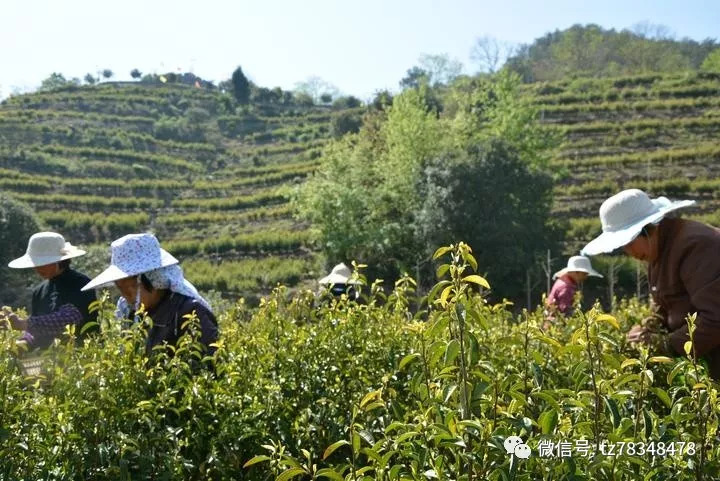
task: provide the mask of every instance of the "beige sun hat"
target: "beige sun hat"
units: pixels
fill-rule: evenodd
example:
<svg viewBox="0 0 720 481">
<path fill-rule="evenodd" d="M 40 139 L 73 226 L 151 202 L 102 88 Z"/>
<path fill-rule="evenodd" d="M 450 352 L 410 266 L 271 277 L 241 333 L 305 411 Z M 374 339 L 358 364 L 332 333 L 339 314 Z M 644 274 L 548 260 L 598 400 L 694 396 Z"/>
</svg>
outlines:
<svg viewBox="0 0 720 481">
<path fill-rule="evenodd" d="M 86 251 L 80 249 L 65 241 L 64 237 L 58 233 L 50 232 L 39 232 L 31 236 L 28 243 L 26 254 L 8 263 L 8 267 L 18 269 L 38 267 L 47 265 L 84 255 Z"/>
<path fill-rule="evenodd" d="M 357 284 L 358 282 L 351 279 L 352 273 L 349 267 L 343 263 L 340 263 L 333 268 L 330 274 L 322 278 L 318 282 L 321 284 Z"/>
<path fill-rule="evenodd" d="M 553 278 L 558 278 L 570 272 L 584 272 L 591 276 L 603 278 L 603 276 L 593 268 L 589 258 L 584 256 L 571 256 L 569 259 L 566 267 L 560 270 L 553 275 Z"/>
<path fill-rule="evenodd" d="M 160 247 L 159 241 L 153 234 L 145 233 L 141 234 L 129 234 L 111 242 L 111 265 L 81 289 L 83 291 L 109 286 L 115 281 L 149 272 L 164 267 L 180 263 L 177 259 Z"/>
<path fill-rule="evenodd" d="M 599 212 L 603 233 L 591 241 L 582 249 L 581 254 L 588 256 L 611 252 L 626 245 L 636 238 L 647 224 L 656 224 L 672 211 L 695 204 L 694 200 L 671 201 L 665 197 L 650 199 L 646 193 L 638 189 L 629 189 L 616 194 L 604 201 L 600 208 Z"/>
</svg>

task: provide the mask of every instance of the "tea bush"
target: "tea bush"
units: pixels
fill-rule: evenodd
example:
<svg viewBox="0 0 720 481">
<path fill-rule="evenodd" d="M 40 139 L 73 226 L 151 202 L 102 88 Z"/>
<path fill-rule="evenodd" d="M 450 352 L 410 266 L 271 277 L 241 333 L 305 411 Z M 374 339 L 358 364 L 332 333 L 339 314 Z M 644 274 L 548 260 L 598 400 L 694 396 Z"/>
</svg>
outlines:
<svg viewBox="0 0 720 481">
<path fill-rule="evenodd" d="M 717 385 L 691 356 L 665 357 L 625 342 L 625 331 L 649 313 L 637 301 L 623 302 L 613 316 L 594 309 L 548 323 L 540 311 L 515 314 L 507 303 L 491 304 L 486 301 L 487 281 L 473 272 L 478 268 L 468 246 L 461 244 L 438 250 L 435 258 L 450 260 L 436 269 L 441 280 L 423 302 L 414 297 L 414 280 L 404 276 L 387 297 L 378 284 L 365 288 L 365 302 L 323 301 L 307 291 L 291 296 L 280 286 L 253 311 L 241 300 L 220 316 L 222 335 L 209 367 L 197 366 L 202 355 L 191 328 L 172 356 L 158 351 L 149 361 L 143 353 L 144 323 L 123 331 L 112 319 L 112 306 L 106 297 L 99 303 L 103 334 L 77 349 L 68 341 L 58 342 L 45 355 L 43 375 L 24 378 L 15 367 L 13 339 L 7 331 L 0 331 L 0 480 L 139 479 L 183 479 L 486 480 L 614 480 L 713 479 L 720 468 L 717 432 L 719 410 Z M 550 456 L 539 451 L 549 443 L 588 447 L 589 453 Z M 527 460 L 506 453 L 505 440 L 518 435 L 533 452 Z M 621 454 L 605 454 L 600 450 L 624 442 L 639 443 Z M 636 451 L 653 441 L 653 455 Z M 664 448 L 684 443 L 682 453 Z"/>
</svg>

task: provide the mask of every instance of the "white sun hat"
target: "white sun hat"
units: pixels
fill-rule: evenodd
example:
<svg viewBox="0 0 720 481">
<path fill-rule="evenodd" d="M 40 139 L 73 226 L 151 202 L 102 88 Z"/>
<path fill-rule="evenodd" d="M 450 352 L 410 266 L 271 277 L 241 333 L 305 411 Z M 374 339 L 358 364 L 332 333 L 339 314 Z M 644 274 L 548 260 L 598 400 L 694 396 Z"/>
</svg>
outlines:
<svg viewBox="0 0 720 481">
<path fill-rule="evenodd" d="M 554 278 L 560 277 L 570 272 L 584 272 L 591 276 L 603 278 L 603 276 L 592 267 L 589 258 L 584 256 L 571 256 L 569 259 L 566 267 L 560 270 L 553 275 Z"/>
<path fill-rule="evenodd" d="M 649 224 L 656 224 L 672 211 L 695 204 L 694 200 L 671 201 L 665 197 L 650 199 L 646 193 L 638 189 L 627 189 L 605 200 L 601 206 L 599 212 L 603 233 L 589 243 L 582 249 L 581 254 L 589 256 L 611 252 L 628 244 L 639 235 L 643 227 Z"/>
<path fill-rule="evenodd" d="M 115 281 L 125 278 L 135 276 L 164 267 L 178 264 L 179 261 L 161 247 L 158 240 L 153 234 L 145 233 L 141 234 L 130 234 L 111 242 L 111 265 L 81 289 L 83 291 L 109 286 Z"/>
<path fill-rule="evenodd" d="M 348 266 L 347 267 L 344 263 L 340 263 L 333 268 L 330 274 L 322 278 L 318 282 L 321 284 L 357 284 L 358 282 L 354 280 L 351 280 L 352 273 Z"/>
<path fill-rule="evenodd" d="M 58 233 L 50 232 L 39 232 L 31 236 L 28 243 L 26 254 L 8 263 L 8 267 L 18 269 L 38 267 L 85 255 L 86 251 L 80 249 L 65 241 L 64 237 Z"/>
</svg>

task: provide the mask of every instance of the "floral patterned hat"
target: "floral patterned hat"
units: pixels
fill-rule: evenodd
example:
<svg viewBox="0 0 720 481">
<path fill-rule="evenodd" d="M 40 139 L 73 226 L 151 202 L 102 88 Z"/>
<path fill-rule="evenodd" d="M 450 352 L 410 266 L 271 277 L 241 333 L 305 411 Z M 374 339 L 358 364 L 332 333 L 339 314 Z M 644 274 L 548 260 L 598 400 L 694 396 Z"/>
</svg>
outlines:
<svg viewBox="0 0 720 481">
<path fill-rule="evenodd" d="M 138 275 L 164 267 L 176 264 L 180 262 L 161 247 L 158 240 L 153 234 L 144 233 L 142 234 L 130 234 L 113 241 L 111 245 L 111 265 L 87 284 L 81 290 L 86 290 L 107 287 L 117 280 Z"/>
</svg>

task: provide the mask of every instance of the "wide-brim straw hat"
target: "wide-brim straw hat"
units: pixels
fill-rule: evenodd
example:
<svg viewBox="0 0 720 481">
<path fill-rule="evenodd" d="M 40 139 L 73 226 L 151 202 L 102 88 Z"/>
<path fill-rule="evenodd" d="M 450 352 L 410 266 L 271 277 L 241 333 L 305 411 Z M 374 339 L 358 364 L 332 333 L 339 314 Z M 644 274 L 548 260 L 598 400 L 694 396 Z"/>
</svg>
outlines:
<svg viewBox="0 0 720 481">
<path fill-rule="evenodd" d="M 50 232 L 39 232 L 30 237 L 26 251 L 26 254 L 8 263 L 8 267 L 18 269 L 38 267 L 47 265 L 85 255 L 86 251 L 80 249 L 65 241 L 64 237 L 58 233 Z"/>
<path fill-rule="evenodd" d="M 321 284 L 357 284 L 358 282 L 351 279 L 352 273 L 348 266 L 342 263 L 335 266 L 332 270 L 330 274 L 322 278 L 318 282 Z"/>
<path fill-rule="evenodd" d="M 627 189 L 605 200 L 601 206 L 599 212 L 603 233 L 591 241 L 582 249 L 581 254 L 589 256 L 605 253 L 609 253 L 626 245 L 636 238 L 647 224 L 656 224 L 671 212 L 695 204 L 694 200 L 671 201 L 665 197 L 650 199 L 646 193 L 638 189 Z"/>
<path fill-rule="evenodd" d="M 592 267 L 590 259 L 584 256 L 574 256 L 569 259 L 566 267 L 560 270 L 553 275 L 553 278 L 558 278 L 570 272 L 582 272 L 586 273 L 590 276 L 598 277 L 602 278 L 602 275 Z"/>
<path fill-rule="evenodd" d="M 125 278 L 135 276 L 164 267 L 176 264 L 180 262 L 161 247 L 157 238 L 148 232 L 141 234 L 130 234 L 111 242 L 111 265 L 82 288 L 81 291 L 109 286 L 115 281 Z"/>
</svg>

